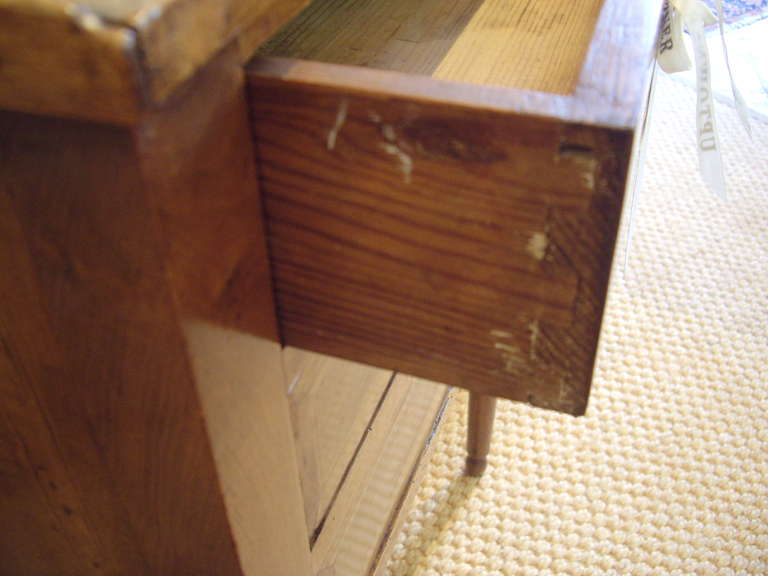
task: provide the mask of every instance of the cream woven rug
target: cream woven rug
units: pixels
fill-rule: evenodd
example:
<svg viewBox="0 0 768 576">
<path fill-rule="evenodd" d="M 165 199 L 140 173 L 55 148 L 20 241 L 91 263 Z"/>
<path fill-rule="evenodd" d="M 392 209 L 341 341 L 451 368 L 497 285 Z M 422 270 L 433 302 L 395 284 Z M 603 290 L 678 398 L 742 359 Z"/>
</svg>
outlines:
<svg viewBox="0 0 768 576">
<path fill-rule="evenodd" d="M 730 198 L 722 202 L 705 190 L 697 171 L 694 143 L 695 94 L 688 86 L 662 75 L 659 79 L 644 179 L 627 275 L 621 275 L 622 256 L 618 256 L 588 413 L 578 419 L 503 401 L 499 403 L 489 467 L 480 481 L 463 478 L 467 393 L 457 391 L 439 435 L 423 483 L 385 572 L 391 575 L 689 575 L 766 575 L 768 566 L 768 122 L 753 118 L 753 142 L 745 135 L 732 108 L 720 103 L 718 111 Z"/>
</svg>

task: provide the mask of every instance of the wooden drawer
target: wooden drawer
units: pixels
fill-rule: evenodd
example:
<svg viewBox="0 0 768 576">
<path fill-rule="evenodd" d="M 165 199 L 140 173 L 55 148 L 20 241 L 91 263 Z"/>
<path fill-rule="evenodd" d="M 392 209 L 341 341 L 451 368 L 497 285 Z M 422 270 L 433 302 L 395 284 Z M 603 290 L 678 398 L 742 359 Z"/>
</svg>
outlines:
<svg viewBox="0 0 768 576">
<path fill-rule="evenodd" d="M 0 451 L 4 460 L 0 508 L 9 528 L 0 540 L 3 567 L 14 573 L 143 574 L 364 574 L 387 552 L 387 536 L 401 519 L 443 404 L 445 389 L 398 373 L 374 403 L 382 384 L 345 380 L 298 381 L 276 341 L 384 368 L 577 414 L 585 408 L 629 160 L 644 94 L 660 1 L 352 0 L 318 0 L 272 39 L 242 73 L 242 58 L 300 8 L 306 0 L 195 0 L 82 2 L 11 0 L 0 8 L 0 270 L 0 370 L 3 387 Z M 274 315 L 271 275 L 261 231 L 263 192 L 278 317 Z"/>
<path fill-rule="evenodd" d="M 511 1 L 317 0 L 272 38 L 246 68 L 281 332 L 284 343 L 577 415 L 585 411 L 633 143 L 646 95 L 660 0 Z"/>
</svg>

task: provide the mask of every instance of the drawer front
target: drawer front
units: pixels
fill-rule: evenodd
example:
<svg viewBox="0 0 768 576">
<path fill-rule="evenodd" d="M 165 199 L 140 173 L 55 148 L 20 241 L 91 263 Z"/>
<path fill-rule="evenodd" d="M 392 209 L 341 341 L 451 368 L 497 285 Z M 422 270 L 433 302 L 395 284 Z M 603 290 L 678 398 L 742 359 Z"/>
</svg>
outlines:
<svg viewBox="0 0 768 576">
<path fill-rule="evenodd" d="M 509 0 L 480 0 L 457 3 L 449 9 L 441 2 L 331 0 L 314 2 L 265 45 L 247 67 L 253 133 L 257 144 L 280 326 L 285 343 L 576 415 L 585 412 L 630 159 L 647 89 L 660 1 L 598 0 L 580 3 L 534 0 L 522 8 Z"/>
<path fill-rule="evenodd" d="M 592 128 L 456 105 L 298 82 L 278 81 L 261 74 L 250 76 L 251 100 L 281 331 L 287 344 L 351 359 L 490 394 L 576 414 L 585 410 L 622 201 L 632 133 Z"/>
</svg>

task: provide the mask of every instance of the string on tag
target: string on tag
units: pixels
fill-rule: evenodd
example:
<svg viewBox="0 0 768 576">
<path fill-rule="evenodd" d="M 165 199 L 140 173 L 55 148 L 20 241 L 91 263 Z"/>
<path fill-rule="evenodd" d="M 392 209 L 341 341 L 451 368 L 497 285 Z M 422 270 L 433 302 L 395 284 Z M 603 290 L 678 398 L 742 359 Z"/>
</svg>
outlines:
<svg viewBox="0 0 768 576">
<path fill-rule="evenodd" d="M 628 226 L 624 256 L 623 269 L 624 274 L 626 275 L 633 234 L 633 226 L 637 203 L 638 205 L 642 184 L 647 146 L 639 144 L 638 157 L 635 163 L 630 188 L 630 201 L 628 219 Z M 639 141 L 644 142 L 649 138 L 651 122 L 652 108 L 652 102 L 655 94 L 656 84 L 657 64 L 654 62 L 646 104 L 646 112 L 641 129 Z"/>
<path fill-rule="evenodd" d="M 724 21 L 724 12 L 722 0 L 716 0 L 716 4 L 718 12 L 718 24 L 725 61 L 729 76 L 729 78 L 734 99 L 734 104 L 741 122 L 750 138 L 752 137 L 751 126 L 749 120 L 749 113 L 747 105 L 741 93 L 738 89 L 735 82 L 730 62 L 729 55 L 725 38 Z"/>
<path fill-rule="evenodd" d="M 717 18 L 701 0 L 664 0 L 656 57 L 659 68 L 670 74 L 690 70 L 691 62 L 683 37 L 683 27 L 689 32 L 694 49 L 697 101 L 697 148 L 701 175 L 708 187 L 720 198 L 726 198 L 726 188 L 716 122 L 711 82 L 711 65 L 704 27 L 717 23 L 736 110 L 743 126 L 751 139 L 751 130 L 748 107 L 735 82 L 725 39 L 723 0 L 716 0 Z M 642 166 L 636 166 L 629 208 L 627 238 L 624 262 L 625 273 L 628 264 L 636 206 L 642 180 Z M 649 101 L 641 135 L 647 138 L 651 105 Z M 638 162 L 642 164 L 644 157 L 642 146 Z M 649 92 L 651 101 L 654 85 L 653 80 Z"/>
</svg>

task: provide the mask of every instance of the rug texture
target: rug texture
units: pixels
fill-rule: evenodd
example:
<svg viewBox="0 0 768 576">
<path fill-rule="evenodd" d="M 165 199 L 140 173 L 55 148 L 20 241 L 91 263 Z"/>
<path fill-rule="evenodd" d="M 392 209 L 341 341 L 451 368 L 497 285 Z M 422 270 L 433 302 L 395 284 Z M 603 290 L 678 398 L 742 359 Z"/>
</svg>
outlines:
<svg viewBox="0 0 768 576">
<path fill-rule="evenodd" d="M 467 393 L 455 392 L 414 505 L 399 536 L 385 573 L 391 575 L 768 575 L 768 153 L 768 122 L 753 117 L 753 141 L 746 136 L 733 109 L 720 103 L 717 112 L 725 158 L 729 198 L 722 202 L 705 189 L 697 170 L 695 150 L 695 94 L 691 88 L 662 74 L 658 82 L 646 164 L 628 269 L 623 275 L 621 253 L 616 261 L 588 414 L 579 419 L 500 400 L 488 470 L 480 481 L 463 478 Z"/>
<path fill-rule="evenodd" d="M 746 17 L 759 15 L 768 12 L 768 0 L 723 0 L 724 20 L 729 23 L 734 23 Z M 712 10 L 716 12 L 717 8 L 716 0 L 705 0 Z"/>
</svg>

